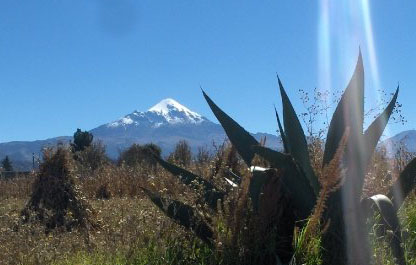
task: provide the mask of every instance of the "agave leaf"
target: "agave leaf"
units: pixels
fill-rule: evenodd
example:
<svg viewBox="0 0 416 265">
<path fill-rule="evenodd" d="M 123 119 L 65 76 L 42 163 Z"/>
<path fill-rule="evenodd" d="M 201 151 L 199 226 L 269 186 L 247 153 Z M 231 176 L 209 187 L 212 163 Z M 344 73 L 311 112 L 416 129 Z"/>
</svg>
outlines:
<svg viewBox="0 0 416 265">
<path fill-rule="evenodd" d="M 319 193 L 320 186 L 317 178 L 311 166 L 307 142 L 305 136 L 304 132 L 294 109 L 289 99 L 279 78 L 278 79 L 283 107 L 283 118 L 284 126 L 286 131 L 285 134 L 287 142 L 287 146 L 290 153 L 301 168 L 304 172 L 312 187 L 316 195 Z"/>
<path fill-rule="evenodd" d="M 381 223 L 384 229 L 382 230 L 390 229 L 393 233 L 393 237 L 390 241 L 390 246 L 393 254 L 397 262 L 401 265 L 405 265 L 404 251 L 401 246 L 402 241 L 401 234 L 401 229 L 399 220 L 394 206 L 391 200 L 387 196 L 379 194 L 368 198 L 363 201 L 363 205 L 367 211 L 373 209 L 380 213 L 382 218 Z"/>
<path fill-rule="evenodd" d="M 254 154 L 253 149 L 252 151 L 251 146 L 259 144 L 255 138 L 235 121 L 218 107 L 208 96 L 204 91 L 202 91 L 205 98 L 211 109 L 218 120 L 220 122 L 233 146 L 235 146 L 238 152 L 247 165 L 250 167 Z"/>
<path fill-rule="evenodd" d="M 215 210 L 217 207 L 217 199 L 223 199 L 226 194 L 218 190 L 214 185 L 208 181 L 199 176 L 192 173 L 186 170 L 168 162 L 155 156 L 156 161 L 164 168 L 172 174 L 178 177 L 184 184 L 189 185 L 196 189 L 198 189 L 201 185 L 203 188 L 203 192 L 204 192 L 203 196 L 209 207 Z"/>
<path fill-rule="evenodd" d="M 413 190 L 416 184 L 416 157 L 408 163 L 403 171 L 402 171 L 397 179 L 389 189 L 388 197 L 391 198 L 394 204 L 396 211 L 398 211 L 404 201 L 409 193 Z"/>
<path fill-rule="evenodd" d="M 257 154 L 262 157 L 269 162 L 271 167 L 279 169 L 282 168 L 288 167 L 289 164 L 292 163 L 292 158 L 290 155 L 286 154 L 273 150 L 269 148 L 258 145 L 252 147 L 253 151 Z"/>
<path fill-rule="evenodd" d="M 364 139 L 362 142 L 366 145 L 365 152 L 364 165 L 367 166 L 370 161 L 372 155 L 381 136 L 386 126 L 395 106 L 399 90 L 398 86 L 393 97 L 388 105 L 385 109 L 373 122 L 364 133 Z"/>
<path fill-rule="evenodd" d="M 278 125 L 279 130 L 283 144 L 284 150 L 285 153 L 289 153 L 288 143 L 287 142 L 285 133 L 283 128 L 277 111 L 275 106 L 275 113 Z"/>
<path fill-rule="evenodd" d="M 252 167 L 252 176 L 250 181 L 249 190 L 249 195 L 251 199 L 253 206 L 254 211 L 256 212 L 258 211 L 260 194 L 264 185 L 267 181 L 269 177 L 267 173 L 267 169 L 262 168 L 258 167 Z"/>
<path fill-rule="evenodd" d="M 166 215 L 174 220 L 179 224 L 184 227 L 194 232 L 198 237 L 209 245 L 212 246 L 213 231 L 209 226 L 196 212 L 192 207 L 183 203 L 179 201 L 164 198 L 142 187 L 142 189 L 145 193 L 155 205 L 159 207 Z"/>
<path fill-rule="evenodd" d="M 332 117 L 328 131 L 323 160 L 323 166 L 327 165 L 333 158 L 336 152 L 338 146 L 346 128 L 350 126 L 350 139 L 357 139 L 361 137 L 363 128 L 364 108 L 364 72 L 361 51 L 360 51 L 356 67 L 353 75 L 347 87 L 340 100 Z"/>
<path fill-rule="evenodd" d="M 311 186 L 309 181 L 300 169 L 293 161 L 290 155 L 284 154 L 262 146 L 254 146 L 253 149 L 257 154 L 267 160 L 273 168 L 276 168 L 283 171 L 282 176 L 282 182 L 293 200 L 293 204 L 297 211 L 297 217 L 301 220 L 306 219 L 311 213 L 316 201 L 316 196 Z"/>
</svg>

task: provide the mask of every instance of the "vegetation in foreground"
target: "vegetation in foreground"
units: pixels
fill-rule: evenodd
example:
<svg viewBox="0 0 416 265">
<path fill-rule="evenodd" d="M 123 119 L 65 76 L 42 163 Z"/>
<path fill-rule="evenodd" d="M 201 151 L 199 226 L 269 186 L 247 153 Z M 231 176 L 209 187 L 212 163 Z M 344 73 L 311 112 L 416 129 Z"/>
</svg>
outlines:
<svg viewBox="0 0 416 265">
<path fill-rule="evenodd" d="M 79 130 L 70 150 L 62 146 L 46 151 L 40 170 L 35 176 L 0 181 L 1 261 L 11 264 L 283 264 L 345 264 L 348 258 L 354 264 L 415 264 L 415 197 L 413 189 L 415 176 L 415 160 L 403 161 L 400 153 L 395 160 L 386 158 L 383 150 L 373 151 L 396 104 L 397 91 L 387 107 L 363 133 L 363 70 L 360 56 L 353 78 L 342 97 L 330 123 L 324 150 L 321 138 L 311 138 L 308 144 L 297 116 L 279 80 L 283 104 L 283 127 L 276 112 L 277 119 L 284 146 L 284 152 L 280 153 L 264 147 L 264 139 L 260 144 L 224 112 L 204 93 L 208 103 L 227 133 L 232 144 L 223 143 L 213 155 L 201 148 L 193 160 L 186 142 L 180 142 L 167 162 L 160 157 L 160 150 L 153 145 L 133 146 L 121 155 L 117 167 L 105 159 L 102 146 L 92 143 L 92 136 Z M 342 194 L 354 211 L 345 215 Z M 357 244 L 347 245 L 347 234 L 353 242 L 360 241 L 360 248 Z M 397 196 L 397 191 L 401 191 L 402 197 Z"/>
<path fill-rule="evenodd" d="M 200 240 L 192 233 L 174 222 L 156 207 L 143 192 L 141 188 L 145 187 L 171 198 L 178 198 L 196 208 L 200 207 L 195 192 L 158 166 L 156 173 L 139 164 L 134 167 L 125 166 L 103 165 L 99 169 L 86 174 L 87 169 L 75 162 L 75 176 L 79 176 L 81 171 L 85 176 L 75 178 L 75 184 L 82 192 L 84 197 L 94 212 L 94 219 L 100 227 L 93 229 L 85 230 L 73 227 L 69 232 L 65 226 L 50 230 L 41 222 L 23 223 L 21 212 L 27 204 L 32 193 L 35 176 L 18 178 L 0 181 L 0 264 L 251 264 L 244 258 L 244 240 L 234 242 L 230 238 L 230 232 L 223 219 L 231 218 L 229 208 L 220 209 L 218 215 L 222 217 L 215 222 L 215 249 Z M 416 197 L 414 193 L 406 201 L 400 211 L 400 215 L 405 253 L 408 264 L 416 264 Z M 304 231 L 295 228 L 293 246 L 300 264 L 319 264 L 322 260 L 320 235 L 309 238 L 307 244 L 301 242 L 304 237 Z M 232 159 L 228 156 L 234 152 L 230 145 L 224 145 L 216 154 L 210 157 L 209 162 L 199 163 L 195 158 L 188 169 L 194 172 L 213 172 L 217 163 L 221 174 L 226 174 L 231 165 L 236 169 L 244 170 L 244 165 L 240 159 L 237 164 L 229 164 Z M 389 176 L 392 172 L 386 170 L 388 161 L 381 156 L 376 156 L 372 162 L 366 186 L 375 183 L 380 184 L 376 189 L 366 188 L 366 195 L 381 193 L 385 184 L 392 181 Z M 371 226 L 370 240 L 375 264 L 395 264 L 389 247 L 376 231 L 379 225 L 374 222 Z M 263 255 L 265 249 L 257 249 L 257 255 Z M 383 237 L 392 236 L 388 234 Z"/>
</svg>

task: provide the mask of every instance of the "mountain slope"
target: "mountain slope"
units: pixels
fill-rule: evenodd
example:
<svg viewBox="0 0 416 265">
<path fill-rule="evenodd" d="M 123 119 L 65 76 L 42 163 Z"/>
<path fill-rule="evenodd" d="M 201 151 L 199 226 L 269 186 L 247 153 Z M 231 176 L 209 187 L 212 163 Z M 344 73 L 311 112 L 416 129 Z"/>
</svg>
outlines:
<svg viewBox="0 0 416 265">
<path fill-rule="evenodd" d="M 100 126 L 89 131 L 94 135 L 94 139 L 102 141 L 106 146 L 107 153 L 112 159 L 116 159 L 121 151 L 127 148 L 134 143 L 144 144 L 151 142 L 159 145 L 162 149 L 164 156 L 173 150 L 176 143 L 180 140 L 185 140 L 190 144 L 192 151 L 196 151 L 198 147 L 204 146 L 212 150 L 213 142 L 220 144 L 226 139 L 226 135 L 222 127 L 218 124 L 211 121 L 199 114 L 190 110 L 173 99 L 165 99 L 144 112 L 135 111 L 119 119 Z M 45 146 L 52 146 L 60 142 L 68 143 L 73 137 L 64 136 L 50 139 L 30 142 L 12 142 L 0 144 L 0 158 L 8 154 L 13 161 L 18 161 L 19 164 L 31 165 L 32 157 L 32 153 L 40 156 L 40 150 Z M 252 135 L 259 141 L 262 136 L 267 138 L 266 145 L 276 149 L 282 146 L 279 138 L 273 135 L 264 133 L 257 133 Z"/>
<path fill-rule="evenodd" d="M 121 150 L 128 148 L 131 144 L 136 143 L 142 144 L 152 142 L 160 146 L 165 154 L 172 151 L 174 146 L 179 140 L 186 139 L 194 150 L 199 146 L 207 145 L 207 140 L 219 142 L 224 140 L 225 136 L 224 132 L 220 126 L 210 121 L 204 117 L 190 110 L 172 99 L 165 99 L 160 102 L 148 110 L 144 112 L 135 111 L 115 121 L 100 126 L 90 131 L 96 139 L 100 139 L 106 144 L 108 153 L 112 158 L 116 158 Z"/>
<path fill-rule="evenodd" d="M 144 144 L 152 142 L 158 145 L 162 148 L 163 155 L 166 155 L 172 151 L 176 143 L 181 140 L 186 140 L 190 145 L 193 152 L 197 151 L 198 147 L 204 146 L 212 150 L 213 148 L 213 142 L 220 144 L 226 139 L 226 135 L 223 129 L 220 125 L 209 120 L 203 116 L 190 110 L 173 99 L 165 99 L 144 112 L 135 111 L 119 119 L 100 126 L 91 130 L 95 140 L 101 141 L 106 147 L 107 153 L 111 159 L 117 159 L 119 154 L 134 143 Z M 17 169 L 30 169 L 32 165 L 32 154 L 34 153 L 36 158 L 40 158 L 42 148 L 49 146 L 54 146 L 60 142 L 66 144 L 72 140 L 72 136 L 63 136 L 44 140 L 32 141 L 17 141 L 5 143 L 0 143 L 0 160 L 8 154 Z M 385 146 L 390 156 L 394 154 L 400 146 L 405 145 L 410 152 L 416 152 L 416 130 L 410 130 L 398 134 L 380 143 L 378 147 Z M 259 141 L 263 137 L 267 137 L 266 146 L 276 149 L 282 149 L 282 145 L 280 137 L 265 133 L 257 133 L 252 135 Z"/>
<path fill-rule="evenodd" d="M 385 147 L 389 156 L 393 156 L 398 150 L 399 148 L 404 147 L 410 152 L 416 152 L 416 130 L 408 130 L 397 134 L 394 136 L 383 141 L 379 146 L 381 147 L 381 146 Z"/>
<path fill-rule="evenodd" d="M 13 166 L 15 170 L 27 170 L 32 168 L 32 158 L 34 153 L 36 161 L 40 156 L 41 150 L 46 147 L 50 147 L 55 146 L 59 143 L 68 143 L 73 137 L 63 136 L 62 137 L 50 138 L 51 139 L 32 141 L 15 141 L 3 143 L 0 143 L 0 159 L 8 155 L 12 162 Z"/>
</svg>

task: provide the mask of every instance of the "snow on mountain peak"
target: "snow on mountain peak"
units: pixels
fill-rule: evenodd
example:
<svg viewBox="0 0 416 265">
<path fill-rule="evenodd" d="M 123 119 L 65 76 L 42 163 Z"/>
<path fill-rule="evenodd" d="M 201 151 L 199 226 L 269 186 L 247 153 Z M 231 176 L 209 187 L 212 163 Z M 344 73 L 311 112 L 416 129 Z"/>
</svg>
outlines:
<svg viewBox="0 0 416 265">
<path fill-rule="evenodd" d="M 201 116 L 200 115 L 196 113 L 191 111 L 187 108 L 179 103 L 173 99 L 169 98 L 167 98 L 160 101 L 160 102 L 149 109 L 148 111 L 157 112 L 165 114 L 167 114 L 173 109 L 175 109 L 179 111 L 191 113 L 197 116 Z"/>
<path fill-rule="evenodd" d="M 186 121 L 196 123 L 203 121 L 203 117 L 197 113 L 190 110 L 173 99 L 168 98 L 164 99 L 149 109 L 148 112 L 154 112 L 162 115 L 166 118 L 169 123 L 178 123 Z"/>
<path fill-rule="evenodd" d="M 190 110 L 173 99 L 169 98 L 164 99 L 157 104 L 152 107 L 146 112 L 142 112 L 136 111 L 118 120 L 108 124 L 107 127 L 115 127 L 132 125 L 147 124 L 152 127 L 156 128 L 166 124 L 178 124 L 185 123 L 198 124 L 207 119 L 197 113 Z"/>
</svg>

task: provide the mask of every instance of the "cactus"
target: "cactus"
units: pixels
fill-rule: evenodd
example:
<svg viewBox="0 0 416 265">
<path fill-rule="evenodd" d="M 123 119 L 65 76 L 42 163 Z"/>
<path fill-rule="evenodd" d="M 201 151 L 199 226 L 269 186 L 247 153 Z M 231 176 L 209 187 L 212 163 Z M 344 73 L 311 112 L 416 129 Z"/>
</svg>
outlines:
<svg viewBox="0 0 416 265">
<path fill-rule="evenodd" d="M 356 264 L 370 264 L 370 252 L 368 248 L 365 221 L 368 216 L 364 215 L 364 210 L 373 209 L 379 212 L 383 218 L 383 225 L 394 232 L 396 236 L 396 241 L 391 243 L 392 249 L 398 263 L 404 264 L 403 250 L 400 245 L 401 239 L 399 235 L 400 227 L 396 213 L 403 200 L 415 185 L 416 167 L 416 159 L 411 161 L 392 186 L 388 195 L 377 195 L 360 201 L 366 170 L 380 137 L 394 109 L 398 95 L 399 87 L 387 107 L 371 124 L 367 129 L 363 132 L 364 108 L 364 72 L 362 59 L 360 51 L 354 73 L 332 117 L 327 136 L 323 159 L 323 168 L 331 162 L 335 155 L 344 134 L 348 129 L 349 138 L 346 142 L 342 166 L 345 173 L 345 180 L 337 191 L 330 194 L 327 204 L 327 208 L 322 217 L 331 220 L 328 230 L 323 236 L 324 258 L 324 264 L 344 264 L 348 262 Z M 276 169 L 280 172 L 279 179 L 283 185 L 283 190 L 291 199 L 293 206 L 294 221 L 302 226 L 304 220 L 310 216 L 316 203 L 317 197 L 320 191 L 321 185 L 311 165 L 306 138 L 299 120 L 279 77 L 278 81 L 283 107 L 283 127 L 276 109 L 275 113 L 284 148 L 283 153 L 262 146 L 241 126 L 217 106 L 211 98 L 202 90 L 203 95 L 214 114 L 224 129 L 230 141 L 237 150 L 248 167 L 252 166 L 254 156 L 258 155 L 268 161 L 271 167 Z M 201 177 L 159 159 L 159 163 L 174 175 L 181 176 L 181 180 L 186 184 L 192 185 L 192 181 L 196 180 L 203 186 L 205 199 L 208 205 L 214 210 L 217 201 L 225 197 L 226 193 L 221 192 L 212 184 Z M 250 182 L 249 192 L 255 212 L 259 207 L 259 199 L 263 189 L 270 178 L 267 169 L 254 168 Z M 354 210 L 344 216 L 345 203 Z M 352 237 L 351 246 L 347 249 L 347 235 Z M 402 196 L 397 196 L 397 190 L 402 190 Z"/>
<path fill-rule="evenodd" d="M 354 264 L 367 264 L 371 261 L 365 224 L 365 215 L 360 203 L 360 199 L 367 167 L 379 139 L 386 125 L 395 105 L 398 93 L 398 89 L 387 107 L 363 133 L 364 105 L 364 74 L 362 58 L 360 52 L 354 73 L 333 115 L 328 132 L 323 159 L 323 165 L 327 165 L 334 155 L 337 146 L 346 128 L 350 127 L 350 136 L 347 144 L 345 158 L 343 162 L 346 172 L 345 182 L 340 189 L 331 196 L 328 202 L 328 209 L 325 214 L 325 218 L 331 219 L 331 224 L 327 232 L 323 237 L 323 245 L 327 250 L 324 254 L 324 260 L 325 264 L 343 263 L 348 262 Z M 350 210 L 347 214 L 343 207 L 347 206 Z"/>
</svg>

